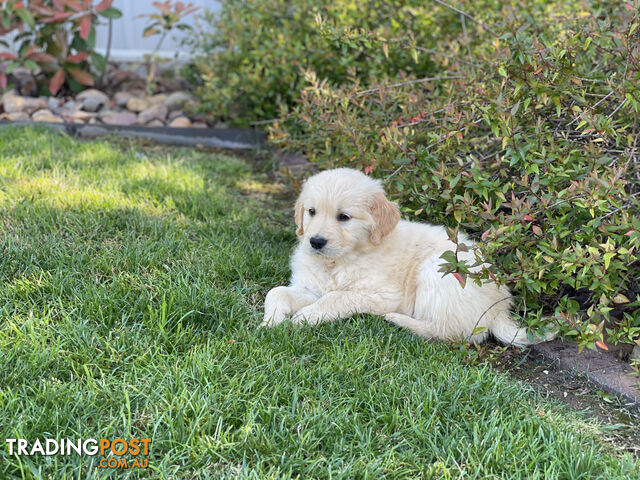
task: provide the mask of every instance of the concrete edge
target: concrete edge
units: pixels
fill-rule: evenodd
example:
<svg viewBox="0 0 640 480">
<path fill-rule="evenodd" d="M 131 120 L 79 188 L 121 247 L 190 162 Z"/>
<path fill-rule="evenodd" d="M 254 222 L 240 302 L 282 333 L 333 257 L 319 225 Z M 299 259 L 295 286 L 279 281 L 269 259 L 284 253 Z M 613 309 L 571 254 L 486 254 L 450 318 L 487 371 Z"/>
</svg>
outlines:
<svg viewBox="0 0 640 480">
<path fill-rule="evenodd" d="M 631 406 L 640 407 L 640 389 L 638 385 L 639 377 L 630 375 L 632 369 L 628 364 L 607 353 L 586 349 L 579 353 L 577 345 L 557 339 L 552 341 L 542 343 L 532 346 L 533 351 L 541 355 L 547 360 L 554 362 L 563 370 L 576 374 L 584 375 L 591 381 L 606 392 L 616 395 Z"/>
<path fill-rule="evenodd" d="M 112 134 L 127 138 L 138 138 L 151 140 L 162 144 L 184 146 L 199 146 L 215 148 L 238 150 L 248 150 L 260 148 L 266 143 L 266 133 L 256 129 L 227 129 L 193 128 L 152 127 L 136 126 L 118 126 L 98 124 L 89 125 L 85 124 L 38 122 L 20 122 L 0 121 L 0 128 L 11 126 L 35 126 L 39 125 L 63 131 L 70 135 L 85 138 L 96 138 L 107 135 Z"/>
</svg>

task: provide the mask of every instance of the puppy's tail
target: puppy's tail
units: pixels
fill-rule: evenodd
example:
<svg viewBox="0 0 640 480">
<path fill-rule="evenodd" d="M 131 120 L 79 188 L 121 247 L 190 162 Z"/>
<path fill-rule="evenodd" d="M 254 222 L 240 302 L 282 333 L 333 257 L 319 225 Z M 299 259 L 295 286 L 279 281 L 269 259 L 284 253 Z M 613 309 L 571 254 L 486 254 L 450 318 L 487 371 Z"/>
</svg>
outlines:
<svg viewBox="0 0 640 480">
<path fill-rule="evenodd" d="M 500 314 L 495 320 L 495 322 L 490 329 L 491 333 L 502 343 L 508 345 L 512 345 L 518 347 L 523 347 L 529 345 L 551 340 L 557 335 L 553 332 L 549 332 L 542 338 L 534 336 L 534 341 L 530 340 L 527 334 L 527 329 L 523 327 L 518 327 L 508 314 Z"/>
<path fill-rule="evenodd" d="M 520 327 L 514 322 L 509 314 L 504 311 L 495 318 L 494 323 L 490 329 L 491 333 L 502 343 L 508 345 L 512 345 L 518 347 L 523 347 L 532 344 L 532 343 L 527 336 L 527 332 L 525 328 Z"/>
</svg>

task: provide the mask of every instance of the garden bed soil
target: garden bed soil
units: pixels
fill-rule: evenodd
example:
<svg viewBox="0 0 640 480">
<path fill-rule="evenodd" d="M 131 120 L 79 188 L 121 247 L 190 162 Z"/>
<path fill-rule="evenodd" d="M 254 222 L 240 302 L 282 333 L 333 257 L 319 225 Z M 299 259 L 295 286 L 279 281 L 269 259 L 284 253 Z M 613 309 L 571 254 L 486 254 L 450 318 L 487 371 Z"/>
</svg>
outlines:
<svg viewBox="0 0 640 480">
<path fill-rule="evenodd" d="M 589 417 L 603 423 L 608 434 L 605 440 L 619 449 L 631 452 L 636 456 L 640 456 L 640 404 L 618 395 L 609 388 L 595 382 L 589 372 L 570 367 L 567 358 L 557 358 L 565 352 L 558 349 L 555 341 L 544 344 L 546 348 L 516 349 L 509 349 L 492 360 L 493 367 L 511 377 L 533 386 L 538 392 L 549 398 L 557 400 L 567 405 L 574 410 L 582 412 Z M 638 377 L 628 377 L 637 385 Z M 610 362 L 604 368 L 610 371 Z M 553 353 L 542 353 L 543 349 Z M 600 365 L 607 361 L 600 359 Z M 593 354 L 584 358 L 594 358 Z M 570 346 L 577 351 L 575 345 Z M 599 352 L 591 352 L 597 356 Z M 604 356 L 610 359 L 609 355 Z"/>
</svg>

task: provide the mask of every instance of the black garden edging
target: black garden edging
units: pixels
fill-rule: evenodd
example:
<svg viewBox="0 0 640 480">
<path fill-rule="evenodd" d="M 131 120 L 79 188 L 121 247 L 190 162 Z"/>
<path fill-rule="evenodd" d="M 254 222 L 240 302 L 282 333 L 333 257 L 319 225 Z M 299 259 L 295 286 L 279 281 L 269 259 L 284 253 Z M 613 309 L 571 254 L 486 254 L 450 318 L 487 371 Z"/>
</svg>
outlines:
<svg viewBox="0 0 640 480">
<path fill-rule="evenodd" d="M 626 402 L 640 408 L 640 390 L 638 386 L 638 377 L 630 375 L 632 369 L 628 364 L 607 353 L 585 349 L 578 354 L 578 347 L 574 344 L 557 339 L 552 341 L 539 344 L 532 346 L 533 351 L 541 355 L 546 359 L 557 364 L 559 368 L 579 374 L 584 375 L 603 390 L 616 395 Z"/>
<path fill-rule="evenodd" d="M 52 123 L 44 122 L 18 122 L 0 121 L 0 127 L 11 126 L 22 126 L 27 125 L 31 126 L 42 125 L 52 128 L 65 131 L 69 135 L 85 138 L 94 138 L 112 134 L 124 137 L 146 139 L 169 145 L 196 146 L 238 150 L 258 149 L 265 144 L 266 133 L 258 130 L 248 129 L 177 128 L 165 127 L 125 126 L 117 126 L 97 124 Z"/>
</svg>

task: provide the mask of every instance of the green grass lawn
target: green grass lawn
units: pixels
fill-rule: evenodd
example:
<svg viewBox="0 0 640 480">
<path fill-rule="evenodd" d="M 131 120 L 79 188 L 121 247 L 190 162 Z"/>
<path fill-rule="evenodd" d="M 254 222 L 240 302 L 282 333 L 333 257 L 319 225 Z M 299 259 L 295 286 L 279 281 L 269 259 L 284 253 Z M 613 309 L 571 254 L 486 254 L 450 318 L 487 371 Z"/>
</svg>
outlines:
<svg viewBox="0 0 640 480">
<path fill-rule="evenodd" d="M 485 366 L 465 366 L 463 353 L 444 344 L 429 344 L 370 315 L 313 328 L 259 329 L 262 301 L 269 288 L 288 281 L 288 255 L 296 238 L 282 188 L 241 160 L 227 155 L 176 149 L 143 148 L 136 144 L 100 142 L 84 143 L 42 130 L 2 128 L 0 134 L 0 429 L 4 438 L 152 438 L 148 470 L 97 469 L 97 456 L 10 456 L 4 447 L 0 449 L 0 478 L 221 478 L 507 478 L 593 479 L 639 478 L 637 461 L 601 440 L 607 427 L 545 399 L 529 388 Z"/>
</svg>

